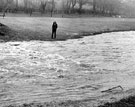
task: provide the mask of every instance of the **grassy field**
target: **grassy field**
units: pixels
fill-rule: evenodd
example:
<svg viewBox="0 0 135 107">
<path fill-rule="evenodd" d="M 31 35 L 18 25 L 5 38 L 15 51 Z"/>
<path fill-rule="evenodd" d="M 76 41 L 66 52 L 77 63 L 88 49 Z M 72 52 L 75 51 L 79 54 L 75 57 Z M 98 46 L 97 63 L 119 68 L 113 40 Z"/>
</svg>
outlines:
<svg viewBox="0 0 135 107">
<path fill-rule="evenodd" d="M 58 25 L 57 38 L 57 40 L 64 40 L 76 38 L 79 38 L 83 36 L 93 35 L 107 32 L 118 31 L 128 31 L 135 30 L 135 19 L 131 19 L 115 18 L 93 18 L 95 17 L 89 18 L 60 18 L 38 17 L 6 17 L 5 19 L 1 18 L 0 21 L 2 23 L 6 25 L 14 31 L 16 31 L 16 33 L 9 39 L 14 40 L 28 40 L 26 41 L 33 40 L 51 40 L 51 26 L 53 22 L 53 21 L 57 21 Z"/>
</svg>

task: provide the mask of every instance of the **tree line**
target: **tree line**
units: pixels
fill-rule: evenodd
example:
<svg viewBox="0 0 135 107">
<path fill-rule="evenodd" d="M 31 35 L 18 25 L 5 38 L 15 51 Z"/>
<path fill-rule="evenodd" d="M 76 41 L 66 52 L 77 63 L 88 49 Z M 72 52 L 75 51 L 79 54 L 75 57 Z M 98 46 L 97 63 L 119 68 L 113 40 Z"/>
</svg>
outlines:
<svg viewBox="0 0 135 107">
<path fill-rule="evenodd" d="M 122 13 L 123 5 L 123 0 L 0 0 L 0 12 L 14 12 L 12 13 L 22 12 L 27 13 L 31 15 L 34 13 L 32 12 L 38 12 L 42 14 L 50 13 L 51 15 L 51 17 L 54 13 L 71 14 L 77 13 L 80 14 L 85 14 L 83 13 L 91 14 L 95 14 L 108 15 L 112 16 L 113 15 L 117 15 Z"/>
</svg>

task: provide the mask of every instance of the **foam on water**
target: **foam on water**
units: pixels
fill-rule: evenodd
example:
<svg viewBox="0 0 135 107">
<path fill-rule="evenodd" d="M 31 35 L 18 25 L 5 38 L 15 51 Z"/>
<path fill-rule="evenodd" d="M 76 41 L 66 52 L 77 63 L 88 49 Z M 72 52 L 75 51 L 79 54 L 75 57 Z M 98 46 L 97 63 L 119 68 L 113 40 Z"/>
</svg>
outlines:
<svg viewBox="0 0 135 107">
<path fill-rule="evenodd" d="M 134 80 L 135 58 L 134 56 L 135 52 L 135 32 L 126 32 L 122 33 L 114 33 L 104 34 L 96 36 L 86 37 L 79 39 L 63 41 L 48 42 L 44 41 L 17 42 L 13 42 L 1 43 L 0 46 L 0 94 L 4 93 L 6 97 L 5 100 L 0 97 L 0 104 L 7 104 L 15 102 L 21 104 L 28 101 L 41 101 L 50 100 L 48 101 L 57 100 L 64 100 L 62 99 L 71 100 L 75 100 L 76 98 L 81 99 L 86 99 L 92 97 L 97 97 L 103 94 L 99 92 L 103 89 L 111 88 L 116 85 L 120 85 L 127 86 L 123 81 L 124 78 L 126 78 L 126 81 L 130 81 L 131 75 Z"/>
</svg>

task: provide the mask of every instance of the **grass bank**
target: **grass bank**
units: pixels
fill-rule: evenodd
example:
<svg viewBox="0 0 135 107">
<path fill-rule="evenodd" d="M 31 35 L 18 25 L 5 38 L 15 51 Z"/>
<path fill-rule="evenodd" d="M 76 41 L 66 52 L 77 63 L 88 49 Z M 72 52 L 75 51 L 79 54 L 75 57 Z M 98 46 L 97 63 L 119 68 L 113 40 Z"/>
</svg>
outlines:
<svg viewBox="0 0 135 107">
<path fill-rule="evenodd" d="M 124 31 L 134 31 L 135 29 L 135 19 L 114 18 L 93 18 L 95 17 L 89 18 L 58 18 L 40 17 L 7 17 L 4 19 L 0 18 L 0 22 L 4 24 L 10 28 L 11 30 L 16 32 L 13 37 L 9 37 L 11 41 L 12 40 L 22 41 L 37 40 L 42 40 L 44 41 L 51 40 L 51 26 L 53 22 L 53 21 L 57 21 L 58 25 L 57 38 L 56 40 L 63 40 L 80 38 L 84 36 L 88 36 L 90 35 L 92 36 L 98 34 L 111 32 Z"/>
<path fill-rule="evenodd" d="M 5 106 L 8 107 L 98 107 L 95 105 L 91 104 L 88 99 L 88 102 L 87 100 L 79 101 L 72 101 L 68 100 L 70 101 L 60 102 L 52 102 L 40 103 L 36 103 L 24 104 L 19 106 L 13 105 Z M 97 106 L 99 107 L 135 107 L 135 96 L 131 96 L 131 97 L 124 99 L 121 100 L 117 102 L 111 103 L 107 103 L 103 105 Z"/>
<path fill-rule="evenodd" d="M 131 96 L 131 97 L 123 99 L 117 102 L 109 103 L 107 103 L 103 105 L 99 106 L 100 107 L 135 107 L 135 96 Z"/>
</svg>

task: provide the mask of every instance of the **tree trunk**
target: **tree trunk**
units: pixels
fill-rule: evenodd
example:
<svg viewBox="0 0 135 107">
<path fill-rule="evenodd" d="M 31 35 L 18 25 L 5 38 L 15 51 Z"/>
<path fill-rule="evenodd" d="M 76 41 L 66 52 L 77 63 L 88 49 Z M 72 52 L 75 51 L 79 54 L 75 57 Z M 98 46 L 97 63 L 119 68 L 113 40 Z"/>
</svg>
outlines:
<svg viewBox="0 0 135 107">
<path fill-rule="evenodd" d="M 18 11 L 18 0 L 16 0 L 16 11 Z"/>
<path fill-rule="evenodd" d="M 96 0 L 93 0 L 93 12 L 96 13 Z"/>
</svg>

